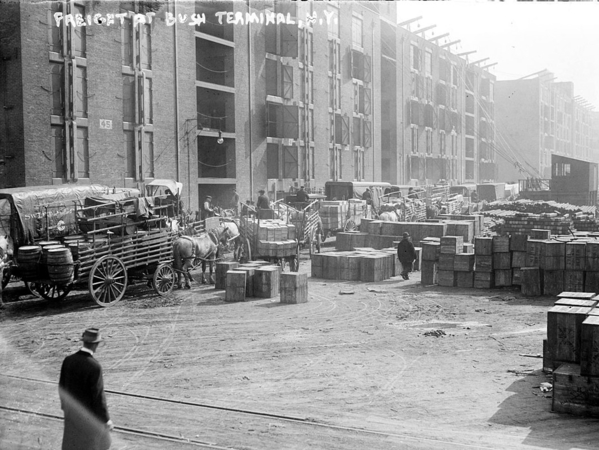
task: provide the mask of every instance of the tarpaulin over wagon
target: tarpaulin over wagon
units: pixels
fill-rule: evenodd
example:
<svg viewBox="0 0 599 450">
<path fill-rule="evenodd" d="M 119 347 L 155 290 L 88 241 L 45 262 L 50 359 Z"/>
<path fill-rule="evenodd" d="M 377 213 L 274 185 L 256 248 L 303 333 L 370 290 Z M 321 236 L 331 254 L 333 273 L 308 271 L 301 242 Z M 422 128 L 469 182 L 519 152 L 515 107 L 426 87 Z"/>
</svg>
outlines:
<svg viewBox="0 0 599 450">
<path fill-rule="evenodd" d="M 16 247 L 48 237 L 56 237 L 76 233 L 77 227 L 74 213 L 75 201 L 79 207 L 83 205 L 83 200 L 90 195 L 98 197 L 113 192 L 112 188 L 100 185 L 64 185 L 62 186 L 35 186 L 6 189 L 0 189 L 0 220 L 1 232 L 10 235 Z M 50 236 L 45 235 L 47 229 Z"/>
<path fill-rule="evenodd" d="M 113 194 L 105 195 L 101 197 L 89 197 L 85 199 L 84 207 L 97 206 L 96 211 L 87 211 L 87 216 L 94 216 L 105 214 L 127 213 L 129 215 L 133 215 L 138 219 L 148 219 L 153 213 L 153 200 L 146 197 L 138 197 L 142 193 L 136 189 L 136 196 L 132 196 L 130 192 L 125 192 Z"/>
</svg>

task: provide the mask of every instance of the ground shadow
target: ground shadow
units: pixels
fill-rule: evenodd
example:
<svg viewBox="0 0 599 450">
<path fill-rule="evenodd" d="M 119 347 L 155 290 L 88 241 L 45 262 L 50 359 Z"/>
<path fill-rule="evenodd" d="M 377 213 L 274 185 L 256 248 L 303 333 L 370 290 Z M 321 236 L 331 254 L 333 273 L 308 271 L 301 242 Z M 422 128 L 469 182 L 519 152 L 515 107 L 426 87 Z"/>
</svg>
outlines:
<svg viewBox="0 0 599 450">
<path fill-rule="evenodd" d="M 551 378 L 544 374 L 540 369 L 529 374 L 520 374 L 519 378 L 510 385 L 506 391 L 514 393 L 501 403 L 496 413 L 489 419 L 490 423 L 515 427 L 527 428 L 530 430 L 522 444 L 543 448 L 559 450 L 582 449 L 598 449 L 599 435 L 598 419 L 579 417 L 566 414 L 551 413 L 551 392 L 547 393 L 540 392 L 539 385 L 544 382 L 551 382 Z"/>
</svg>

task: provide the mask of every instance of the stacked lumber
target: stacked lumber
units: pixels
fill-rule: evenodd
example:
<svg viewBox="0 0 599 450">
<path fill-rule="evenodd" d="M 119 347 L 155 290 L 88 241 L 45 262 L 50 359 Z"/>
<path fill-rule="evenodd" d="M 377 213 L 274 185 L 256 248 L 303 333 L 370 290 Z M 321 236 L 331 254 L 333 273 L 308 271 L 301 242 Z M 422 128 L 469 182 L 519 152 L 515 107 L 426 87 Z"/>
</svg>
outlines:
<svg viewBox="0 0 599 450">
<path fill-rule="evenodd" d="M 544 369 L 553 371 L 553 388 L 552 411 L 599 417 L 599 309 L 597 305 L 599 298 L 593 293 L 563 292 L 548 313 L 547 320 L 547 338 L 543 343 L 543 365 Z"/>
<path fill-rule="evenodd" d="M 524 234 L 528 234 L 530 230 L 536 228 L 549 229 L 553 235 L 563 235 L 568 234 L 570 230 L 575 227 L 571 218 L 567 216 L 562 216 L 556 213 L 533 214 L 499 210 L 484 211 L 485 216 L 497 219 L 501 219 L 503 223 L 496 228 L 498 234 L 506 235 L 515 233 Z"/>
<path fill-rule="evenodd" d="M 337 280 L 373 282 L 371 281 L 381 281 L 395 276 L 396 270 L 396 254 L 394 249 L 377 250 L 372 248 L 357 248 L 353 252 L 330 252 L 318 254 L 313 254 L 311 258 L 311 277 L 318 278 Z"/>
</svg>

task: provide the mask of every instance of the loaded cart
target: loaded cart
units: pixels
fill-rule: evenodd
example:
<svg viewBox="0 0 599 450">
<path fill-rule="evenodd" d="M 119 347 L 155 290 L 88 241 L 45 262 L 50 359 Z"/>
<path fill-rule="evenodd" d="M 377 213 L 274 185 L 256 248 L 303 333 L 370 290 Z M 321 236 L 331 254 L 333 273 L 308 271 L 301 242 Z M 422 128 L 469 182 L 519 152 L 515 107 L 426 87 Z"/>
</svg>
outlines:
<svg viewBox="0 0 599 450">
<path fill-rule="evenodd" d="M 97 205 L 76 209 L 76 218 L 88 232 L 80 235 L 65 236 L 61 241 L 43 241 L 36 245 L 19 247 L 17 255 L 17 272 L 34 291 L 47 300 L 58 301 L 66 297 L 75 286 L 86 286 L 95 302 L 101 306 L 108 306 L 117 302 L 122 298 L 129 284 L 136 279 L 145 280 L 160 296 L 171 292 L 175 282 L 175 271 L 172 265 L 172 244 L 175 234 L 165 226 L 164 217 L 154 216 L 150 213 L 143 217 L 135 217 L 131 214 L 130 203 L 143 202 L 144 197 L 129 199 L 125 202 L 103 202 Z"/>
<path fill-rule="evenodd" d="M 283 271 L 288 263 L 290 271 L 298 272 L 299 266 L 299 245 L 296 236 L 296 229 L 294 225 L 286 223 L 283 219 L 262 219 L 253 217 L 241 216 L 239 225 L 240 239 L 240 250 L 238 253 L 238 260 L 243 263 L 254 260 L 264 260 L 282 266 Z"/>
<path fill-rule="evenodd" d="M 284 212 L 287 218 L 287 223 L 294 225 L 296 229 L 296 237 L 298 241 L 300 249 L 309 248 L 310 255 L 317 252 L 320 253 L 323 234 L 323 223 L 319 213 L 319 201 L 313 201 L 303 208 L 299 209 L 287 204 L 279 204 L 279 212 Z"/>
</svg>

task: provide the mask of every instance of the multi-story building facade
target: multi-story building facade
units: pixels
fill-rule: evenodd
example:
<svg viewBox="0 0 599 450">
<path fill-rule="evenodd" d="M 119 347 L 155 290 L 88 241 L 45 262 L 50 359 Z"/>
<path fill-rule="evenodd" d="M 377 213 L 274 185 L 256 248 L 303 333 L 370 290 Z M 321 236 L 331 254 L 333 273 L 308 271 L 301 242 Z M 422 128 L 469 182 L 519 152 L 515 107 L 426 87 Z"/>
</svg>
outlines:
<svg viewBox="0 0 599 450">
<path fill-rule="evenodd" d="M 455 55 L 420 34 L 398 27 L 395 2 L 301 2 L 235 1 L 161 2 L 135 1 L 72 1 L 3 3 L 0 27 L 2 54 L 0 81 L 3 110 L 0 120 L 0 187 L 72 183 L 100 183 L 117 186 L 140 186 L 154 178 L 170 178 L 183 182 L 185 203 L 195 210 L 207 193 L 220 205 L 229 206 L 234 186 L 244 199 L 254 198 L 258 189 L 265 188 L 271 195 L 303 185 L 318 190 L 326 181 L 381 180 L 396 184 L 436 182 L 440 179 L 456 182 L 494 180 L 494 78 L 488 71 Z"/>
<path fill-rule="evenodd" d="M 553 74 L 548 71 L 530 78 L 497 82 L 497 115 L 498 131 L 504 138 L 499 144 L 502 152 L 509 156 L 498 161 L 498 179 L 502 181 L 516 181 L 527 178 L 541 178 L 548 179 L 552 177 L 552 154 L 587 161 L 592 159 L 591 143 L 592 115 L 590 108 L 582 105 L 581 101 L 574 96 L 574 85 L 570 82 L 555 82 Z"/>
</svg>

